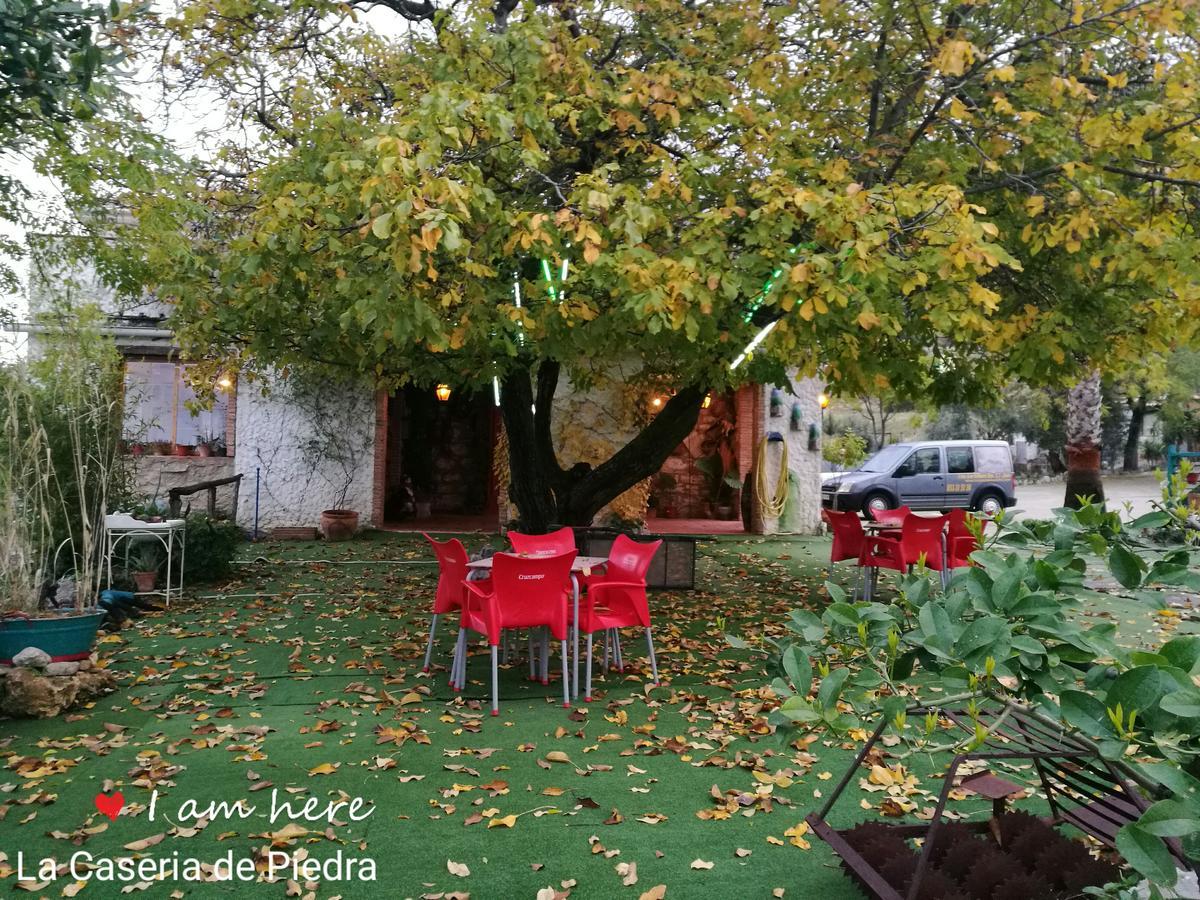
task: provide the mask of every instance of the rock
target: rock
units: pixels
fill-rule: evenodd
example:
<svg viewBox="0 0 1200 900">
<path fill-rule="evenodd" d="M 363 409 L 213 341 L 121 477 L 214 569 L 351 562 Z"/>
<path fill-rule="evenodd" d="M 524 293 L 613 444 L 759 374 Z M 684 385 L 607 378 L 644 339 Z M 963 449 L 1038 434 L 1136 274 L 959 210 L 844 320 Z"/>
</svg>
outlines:
<svg viewBox="0 0 1200 900">
<path fill-rule="evenodd" d="M 11 672 L 13 667 L 8 665 L 0 665 L 0 677 L 4 676 Z"/>
<path fill-rule="evenodd" d="M 47 718 L 55 716 L 75 703 L 108 693 L 116 688 L 116 678 L 110 671 L 99 669 L 67 676 L 47 676 L 28 668 L 14 668 L 0 684 L 0 712 L 13 717 Z"/>
<path fill-rule="evenodd" d="M 67 661 L 65 662 L 52 662 L 46 665 L 43 671 L 45 675 L 52 676 L 65 676 L 74 675 L 80 671 L 80 663 L 76 661 Z"/>
<path fill-rule="evenodd" d="M 90 657 L 78 662 L 79 671 L 88 671 L 94 667 L 94 660 Z"/>
<path fill-rule="evenodd" d="M 42 668 L 51 662 L 51 658 L 49 654 L 39 648 L 31 647 L 26 647 L 13 657 L 13 665 L 19 667 L 25 667 Z"/>
</svg>

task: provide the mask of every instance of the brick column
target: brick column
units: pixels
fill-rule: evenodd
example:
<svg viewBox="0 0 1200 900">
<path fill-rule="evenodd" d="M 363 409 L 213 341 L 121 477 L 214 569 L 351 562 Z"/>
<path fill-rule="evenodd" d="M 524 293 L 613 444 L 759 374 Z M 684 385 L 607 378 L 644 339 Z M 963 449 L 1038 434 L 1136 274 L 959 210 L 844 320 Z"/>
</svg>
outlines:
<svg viewBox="0 0 1200 900">
<path fill-rule="evenodd" d="M 375 417 L 373 467 L 373 479 L 371 523 L 377 527 L 384 523 L 384 507 L 387 484 L 387 459 L 388 405 L 389 395 L 384 391 L 378 390 L 375 397 Z"/>
</svg>

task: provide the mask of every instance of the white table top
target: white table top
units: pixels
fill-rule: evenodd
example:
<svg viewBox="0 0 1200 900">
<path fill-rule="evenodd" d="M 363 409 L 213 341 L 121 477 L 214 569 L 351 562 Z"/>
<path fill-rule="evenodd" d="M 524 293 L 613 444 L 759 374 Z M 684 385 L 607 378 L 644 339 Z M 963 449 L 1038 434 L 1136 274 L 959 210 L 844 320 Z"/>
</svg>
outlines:
<svg viewBox="0 0 1200 900">
<path fill-rule="evenodd" d="M 137 519 L 126 513 L 113 513 L 105 516 L 105 527 L 110 531 L 170 531 L 185 527 L 185 519 L 170 519 L 160 522 L 150 522 Z"/>
<path fill-rule="evenodd" d="M 572 572 L 578 572 L 602 567 L 609 561 L 606 557 L 577 556 L 572 565 Z M 493 556 L 482 559 L 469 561 L 466 567 L 474 569 L 491 569 L 493 564 Z M 505 554 L 512 556 L 518 556 L 522 558 L 533 558 L 550 557 L 556 555 L 552 553 L 530 553 L 528 554 Z"/>
</svg>

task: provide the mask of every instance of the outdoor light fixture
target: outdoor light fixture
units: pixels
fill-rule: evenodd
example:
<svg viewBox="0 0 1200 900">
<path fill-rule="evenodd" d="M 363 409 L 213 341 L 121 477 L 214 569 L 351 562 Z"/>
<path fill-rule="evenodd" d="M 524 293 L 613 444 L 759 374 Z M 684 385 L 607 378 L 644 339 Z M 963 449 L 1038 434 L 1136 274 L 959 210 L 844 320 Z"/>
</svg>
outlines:
<svg viewBox="0 0 1200 900">
<path fill-rule="evenodd" d="M 494 401 L 496 408 L 500 407 L 501 403 L 500 382 L 498 376 L 494 376 L 493 381 Z"/>
<path fill-rule="evenodd" d="M 821 392 L 818 397 L 818 401 L 819 405 L 822 410 L 827 409 L 830 403 L 830 398 L 828 394 L 824 392 Z"/>
<path fill-rule="evenodd" d="M 217 386 L 224 390 L 230 390 L 233 386 L 233 379 L 228 375 L 226 374 L 219 377 L 217 381 Z"/>
<path fill-rule="evenodd" d="M 762 342 L 778 324 L 779 320 L 775 319 L 762 328 L 746 347 L 741 354 L 736 357 L 730 365 L 730 369 L 734 370 L 738 368 Z"/>
<path fill-rule="evenodd" d="M 446 384 L 442 383 L 437 385 L 435 392 L 438 400 L 442 402 L 447 402 L 451 395 L 451 388 Z"/>
<path fill-rule="evenodd" d="M 663 404 L 663 398 L 660 396 L 654 396 L 651 401 L 651 406 L 657 409 L 661 408 Z"/>
<path fill-rule="evenodd" d="M 711 392 L 706 394 L 704 398 L 702 403 L 702 407 L 706 409 L 711 406 L 712 398 Z"/>
</svg>

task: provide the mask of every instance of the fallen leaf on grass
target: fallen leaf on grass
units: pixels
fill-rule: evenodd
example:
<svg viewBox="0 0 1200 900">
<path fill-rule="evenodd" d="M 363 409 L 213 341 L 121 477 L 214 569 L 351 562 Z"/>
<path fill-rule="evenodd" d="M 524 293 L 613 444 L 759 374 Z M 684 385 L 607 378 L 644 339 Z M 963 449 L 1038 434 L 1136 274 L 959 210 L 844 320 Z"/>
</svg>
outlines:
<svg viewBox="0 0 1200 900">
<path fill-rule="evenodd" d="M 735 855 L 740 858 L 747 857 L 751 855 L 753 851 L 748 849 L 742 848 L 737 848 L 735 851 Z"/>
<path fill-rule="evenodd" d="M 318 765 L 309 770 L 309 776 L 326 775 L 332 774 L 340 767 L 341 763 L 330 763 L 326 762 Z"/>
<path fill-rule="evenodd" d="M 803 835 L 809 832 L 809 827 L 807 822 L 800 822 L 795 826 L 785 831 L 784 835 L 790 838 L 793 845 L 803 850 L 807 850 L 811 848 L 811 844 L 807 841 L 803 839 Z"/>
<path fill-rule="evenodd" d="M 166 837 L 165 832 L 142 839 L 133 841 L 124 845 L 125 849 L 133 851 L 142 851 L 163 841 Z"/>
<path fill-rule="evenodd" d="M 705 861 L 701 859 L 694 859 L 690 865 L 690 868 L 696 870 L 709 870 L 714 867 L 714 863 L 710 861 Z"/>
<path fill-rule="evenodd" d="M 666 885 L 660 884 L 641 894 L 639 900 L 663 900 L 666 894 Z"/>
<path fill-rule="evenodd" d="M 447 868 L 450 874 L 460 877 L 467 877 L 471 874 L 469 868 L 466 864 L 447 860 Z"/>
<path fill-rule="evenodd" d="M 635 885 L 638 879 L 636 862 L 622 862 L 615 865 L 616 872 L 622 879 L 623 886 L 630 886 Z"/>
<path fill-rule="evenodd" d="M 517 816 L 511 814 L 503 817 L 492 818 L 488 823 L 487 828 L 502 827 L 511 828 L 515 826 L 517 820 Z"/>
</svg>

